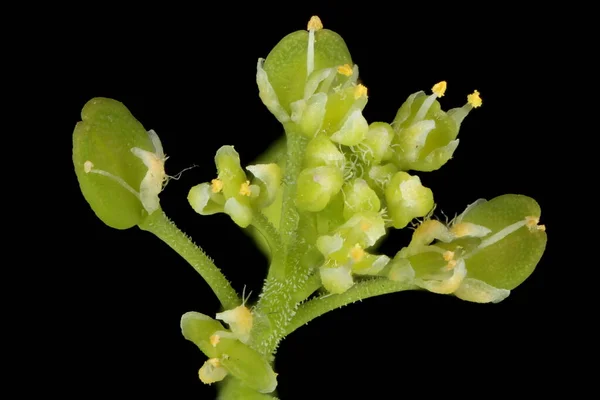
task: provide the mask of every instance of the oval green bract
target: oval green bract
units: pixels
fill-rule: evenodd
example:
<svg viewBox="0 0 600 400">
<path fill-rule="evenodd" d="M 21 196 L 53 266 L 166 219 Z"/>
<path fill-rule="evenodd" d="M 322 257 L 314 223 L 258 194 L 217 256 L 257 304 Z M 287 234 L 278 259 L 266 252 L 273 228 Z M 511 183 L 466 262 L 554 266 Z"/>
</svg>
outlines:
<svg viewBox="0 0 600 400">
<path fill-rule="evenodd" d="M 136 191 L 140 191 L 140 184 L 148 169 L 142 161 L 131 153 L 131 148 L 137 147 L 147 151 L 154 151 L 150 138 L 141 123 L 137 121 L 123 104 L 115 100 L 104 98 L 94 98 L 85 105 L 81 113 L 82 121 L 77 123 L 73 135 L 73 162 L 81 190 L 85 198 L 97 216 L 108 226 L 118 229 L 127 229 L 140 223 L 145 212 L 139 199 L 125 188 L 111 178 L 94 173 L 85 173 L 84 166 L 86 161 L 92 162 L 94 169 L 102 170 L 121 178 Z"/>
<path fill-rule="evenodd" d="M 547 238 L 545 231 L 536 229 L 530 230 L 527 226 L 523 226 L 491 245 L 480 250 L 466 260 L 468 277 L 483 281 L 497 288 L 511 290 L 518 286 L 530 276 L 540 260 L 545 249 Z M 471 209 L 463 216 L 462 221 L 484 226 L 493 230 L 484 240 L 506 227 L 523 220 L 527 217 L 540 217 L 541 211 L 537 202 L 533 199 L 524 195 L 507 194 L 479 204 Z"/>
</svg>

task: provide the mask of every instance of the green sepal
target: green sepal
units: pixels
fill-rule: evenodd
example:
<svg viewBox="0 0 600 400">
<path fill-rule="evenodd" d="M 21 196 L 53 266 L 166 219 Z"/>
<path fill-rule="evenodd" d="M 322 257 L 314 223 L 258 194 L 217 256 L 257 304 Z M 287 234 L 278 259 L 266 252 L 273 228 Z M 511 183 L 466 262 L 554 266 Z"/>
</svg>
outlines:
<svg viewBox="0 0 600 400">
<path fill-rule="evenodd" d="M 180 325 L 184 338 L 196 344 L 201 351 L 209 358 L 218 358 L 220 354 L 219 350 L 210 343 L 210 337 L 218 331 L 225 331 L 225 329 L 220 322 L 206 315 L 196 312 L 187 312 L 182 316 Z"/>
<path fill-rule="evenodd" d="M 93 98 L 83 108 L 81 114 L 82 121 L 77 123 L 73 135 L 73 163 L 82 193 L 96 215 L 108 226 L 118 229 L 127 229 L 139 224 L 147 214 L 139 198 L 109 177 L 94 173 L 86 173 L 84 165 L 88 161 L 92 163 L 94 169 L 105 171 L 121 179 L 134 190 L 139 192 L 141 182 L 147 173 L 148 169 L 139 158 L 132 154 L 131 149 L 136 147 L 151 152 L 155 150 L 146 130 L 122 103 L 108 98 Z"/>
</svg>

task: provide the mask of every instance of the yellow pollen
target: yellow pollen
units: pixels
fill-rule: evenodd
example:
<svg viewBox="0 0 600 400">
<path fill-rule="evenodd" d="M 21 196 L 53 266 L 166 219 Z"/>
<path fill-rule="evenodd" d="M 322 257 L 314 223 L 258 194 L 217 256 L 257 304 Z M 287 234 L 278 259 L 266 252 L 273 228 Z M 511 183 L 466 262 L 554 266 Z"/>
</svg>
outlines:
<svg viewBox="0 0 600 400">
<path fill-rule="evenodd" d="M 443 97 L 447 88 L 447 83 L 446 81 L 443 81 L 439 82 L 432 87 L 432 92 L 438 96 L 439 97 Z"/>
<path fill-rule="evenodd" d="M 218 193 L 222 191 L 223 187 L 223 183 L 221 180 L 217 179 L 213 179 L 211 182 L 211 186 L 213 194 L 214 193 Z"/>
<path fill-rule="evenodd" d="M 546 230 L 546 229 L 545 225 L 538 225 L 537 228 L 539 231 L 545 232 Z"/>
<path fill-rule="evenodd" d="M 244 196 L 250 196 L 251 194 L 250 183 L 251 182 L 247 181 L 243 183 L 242 183 L 240 188 L 239 193 Z"/>
<path fill-rule="evenodd" d="M 219 359 L 217 358 L 212 358 L 207 360 L 209 364 L 210 364 L 214 367 L 217 368 L 221 366 L 221 363 Z"/>
<path fill-rule="evenodd" d="M 525 218 L 526 222 L 526 226 L 529 228 L 533 228 L 536 227 L 539 222 L 539 217 L 529 216 Z"/>
<path fill-rule="evenodd" d="M 307 26 L 307 30 L 312 30 L 317 31 L 324 28 L 322 22 L 318 16 L 312 16 L 309 21 Z"/>
<path fill-rule="evenodd" d="M 445 252 L 444 251 L 443 256 L 444 260 L 448 262 L 452 261 L 454 258 L 455 253 L 453 251 L 449 251 L 449 250 Z"/>
<path fill-rule="evenodd" d="M 455 268 L 455 267 L 457 263 L 455 260 L 450 260 L 447 265 L 446 268 L 449 271 Z"/>
<path fill-rule="evenodd" d="M 345 64 L 341 66 L 338 66 L 337 71 L 339 73 L 346 76 L 351 76 L 353 72 L 352 69 L 349 64 Z"/>
<path fill-rule="evenodd" d="M 218 346 L 217 345 L 220 341 L 220 336 L 216 334 L 214 334 L 210 336 L 209 340 L 212 346 L 214 347 Z"/>
<path fill-rule="evenodd" d="M 350 255 L 354 262 L 359 262 L 364 258 L 365 252 L 358 243 L 350 250 Z"/>
<path fill-rule="evenodd" d="M 360 84 L 358 84 L 355 89 L 354 94 L 354 98 L 357 99 L 363 96 L 366 96 L 367 94 L 367 89 L 364 85 Z"/>
<path fill-rule="evenodd" d="M 468 104 L 470 104 L 473 108 L 477 108 L 481 106 L 482 104 L 482 100 L 480 96 L 479 90 L 475 90 L 472 94 L 468 95 L 467 98 Z"/>
</svg>

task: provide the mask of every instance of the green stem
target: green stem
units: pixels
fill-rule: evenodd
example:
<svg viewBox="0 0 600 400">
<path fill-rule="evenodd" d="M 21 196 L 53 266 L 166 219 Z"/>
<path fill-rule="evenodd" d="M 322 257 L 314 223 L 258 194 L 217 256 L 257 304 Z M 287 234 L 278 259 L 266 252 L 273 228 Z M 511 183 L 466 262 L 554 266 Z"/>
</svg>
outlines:
<svg viewBox="0 0 600 400">
<path fill-rule="evenodd" d="M 182 257 L 201 275 L 211 288 L 225 309 L 231 309 L 236 307 L 241 304 L 241 300 L 225 277 L 208 256 L 197 246 L 181 231 L 176 226 L 173 222 L 169 220 L 162 210 L 157 210 L 146 218 L 139 226 L 141 229 L 152 233 L 168 245 Z"/>
<path fill-rule="evenodd" d="M 296 186 L 296 182 L 302 168 L 304 151 L 307 140 L 301 135 L 286 128 L 287 150 L 286 167 L 283 181 L 285 186 L 283 195 L 282 214 L 280 225 L 280 231 L 282 235 L 282 241 L 284 248 L 285 259 L 287 260 L 290 250 L 295 246 L 300 216 L 295 206 Z M 281 279 L 285 279 L 287 262 L 279 266 L 280 270 L 271 271 L 274 277 Z"/>
<path fill-rule="evenodd" d="M 252 226 L 258 230 L 260 234 L 264 237 L 268 245 L 271 256 L 271 262 L 274 264 L 278 264 L 282 262 L 283 256 L 283 247 L 281 237 L 273 225 L 262 212 L 258 212 L 253 215 L 252 222 Z"/>
<path fill-rule="evenodd" d="M 376 278 L 363 281 L 358 283 L 344 293 L 336 295 L 328 295 L 308 301 L 299 307 L 295 315 L 287 326 L 284 337 L 288 335 L 303 325 L 324 314 L 335 309 L 366 298 L 402 291 L 416 289 L 416 286 L 409 284 L 395 282 L 385 278 Z"/>
</svg>

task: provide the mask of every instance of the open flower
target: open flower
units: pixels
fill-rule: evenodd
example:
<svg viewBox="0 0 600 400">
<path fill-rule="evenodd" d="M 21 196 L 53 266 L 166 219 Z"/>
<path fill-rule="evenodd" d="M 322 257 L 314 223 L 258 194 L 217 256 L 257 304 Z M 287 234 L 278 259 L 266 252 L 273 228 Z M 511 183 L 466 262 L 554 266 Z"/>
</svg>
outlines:
<svg viewBox="0 0 600 400">
<path fill-rule="evenodd" d="M 260 164 L 248 166 L 246 169 L 255 175 L 251 183 L 241 166 L 239 155 L 233 146 L 223 146 L 216 152 L 215 163 L 217 167 L 218 176 L 209 183 L 204 183 L 194 186 L 188 194 L 188 201 L 194 210 L 201 215 L 209 215 L 222 212 L 227 213 L 238 226 L 246 228 L 252 222 L 253 210 L 266 207 L 274 201 L 281 182 L 281 170 L 277 164 Z"/>
</svg>

